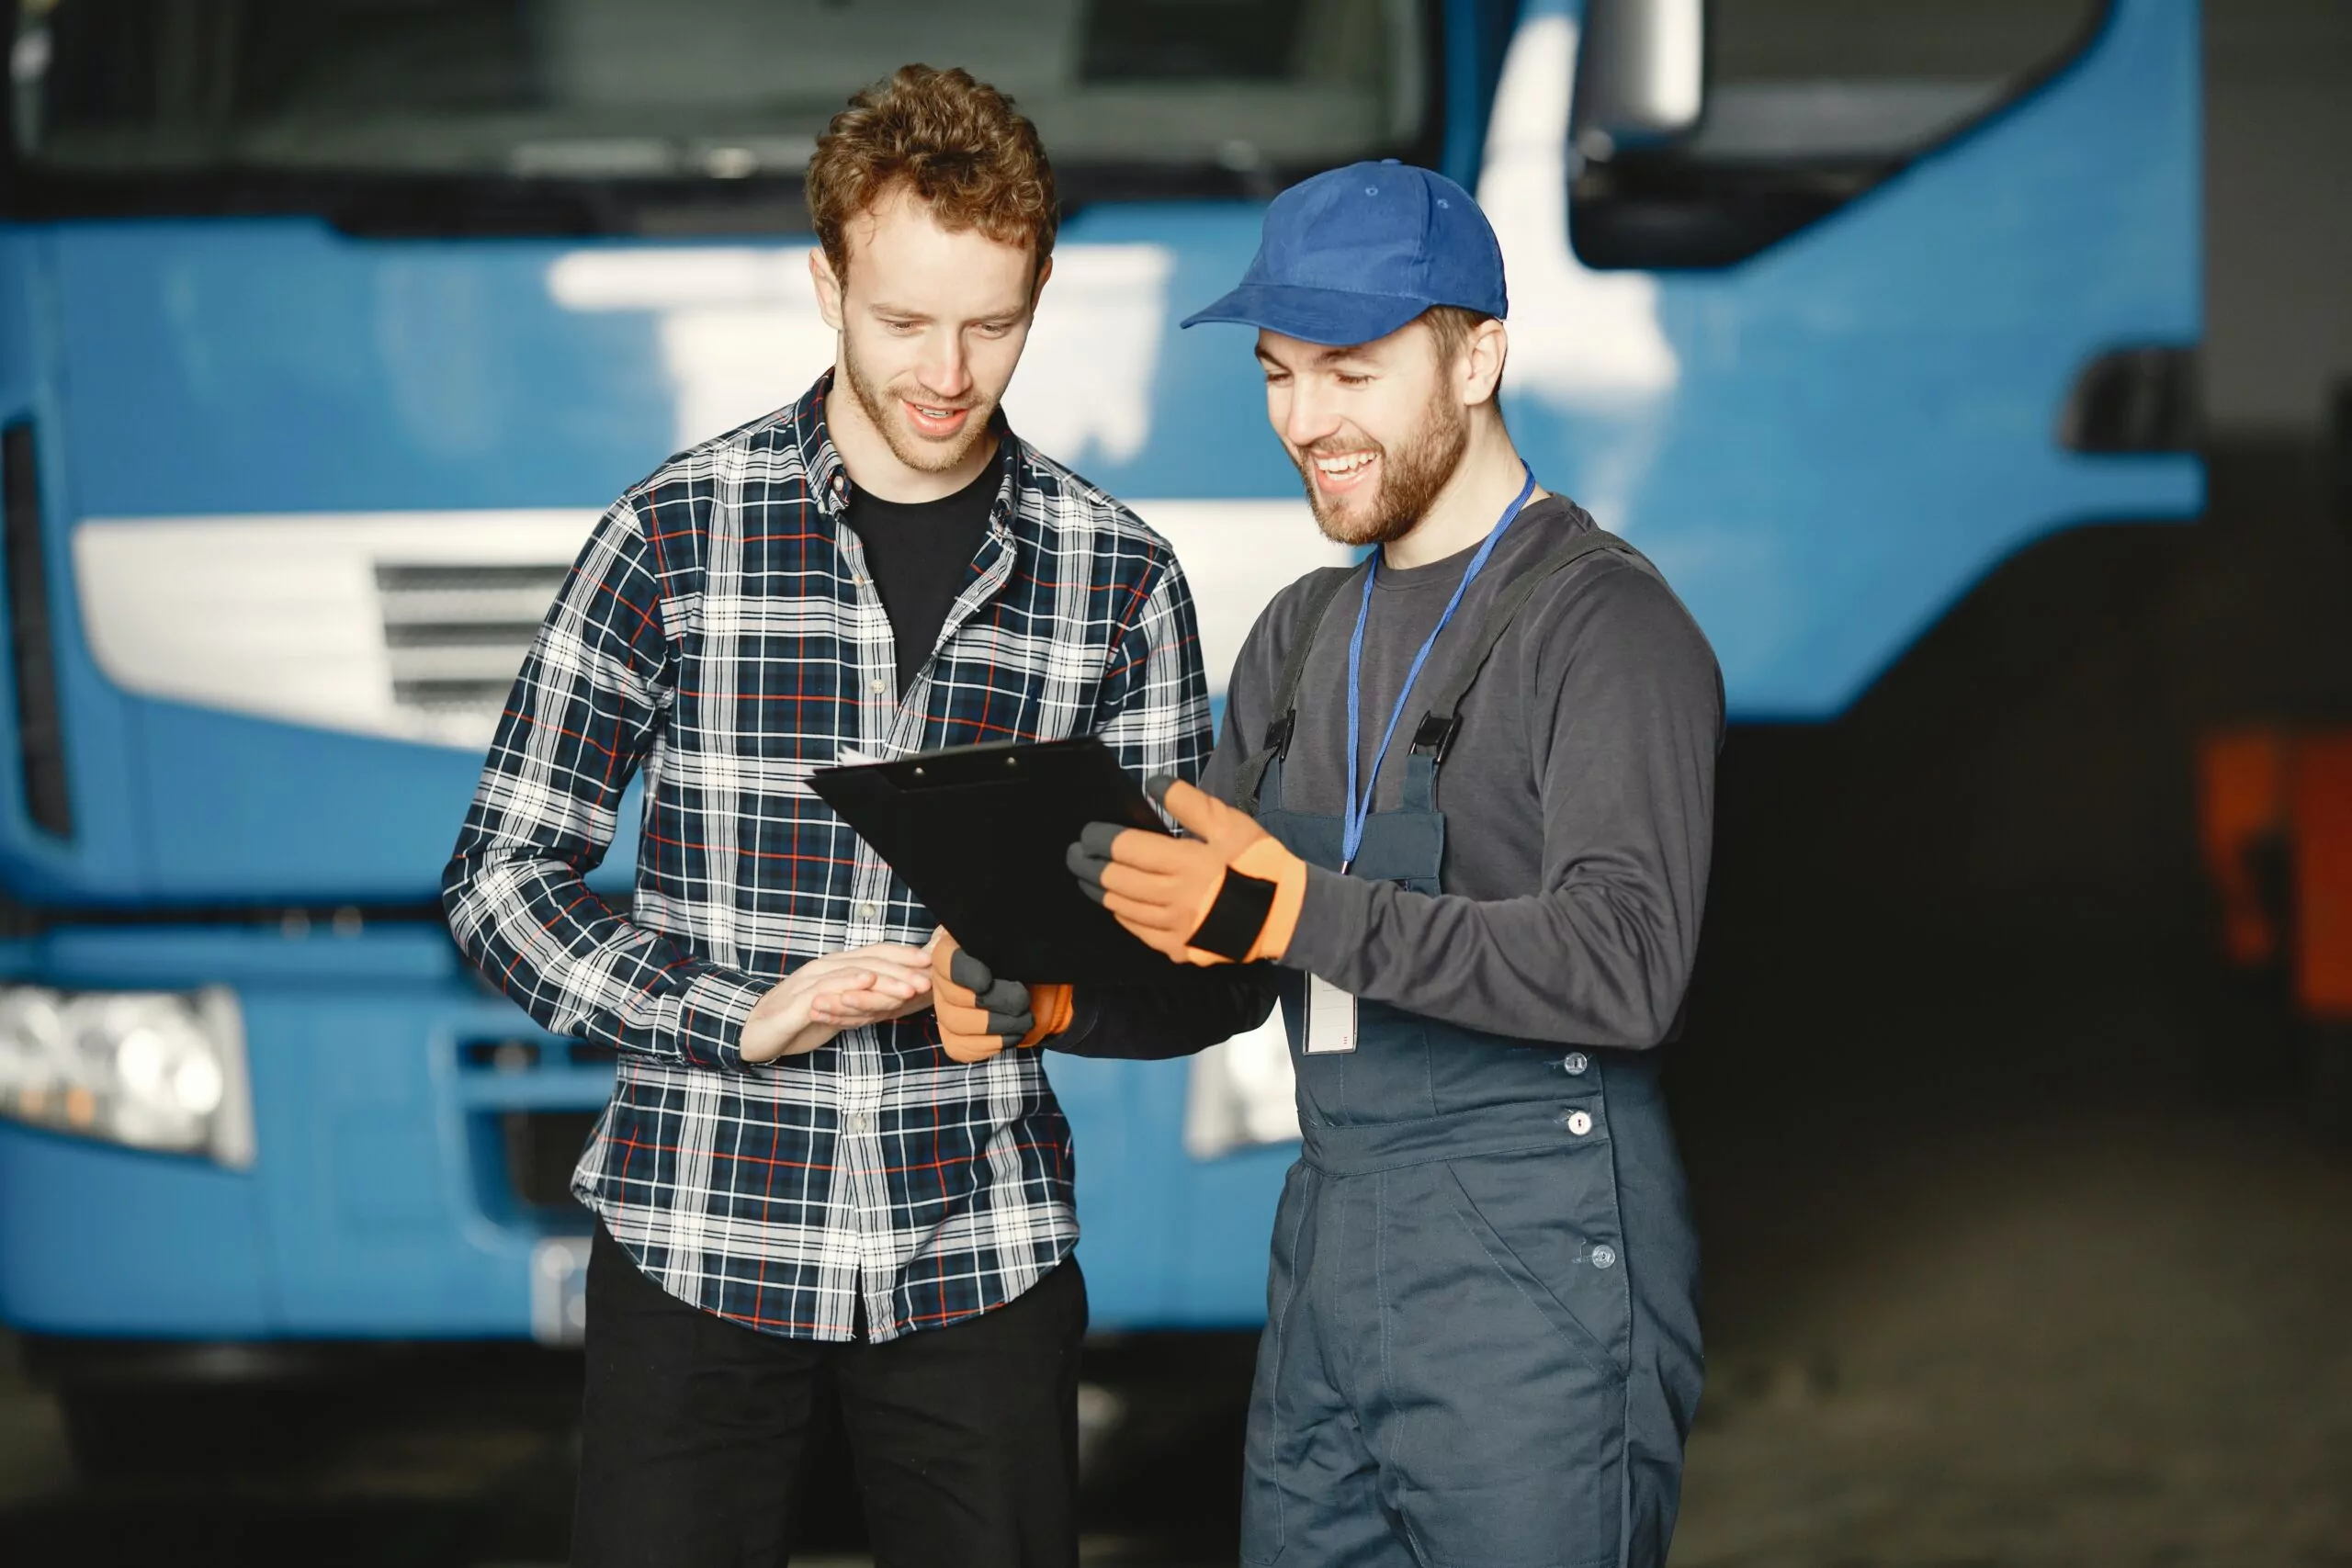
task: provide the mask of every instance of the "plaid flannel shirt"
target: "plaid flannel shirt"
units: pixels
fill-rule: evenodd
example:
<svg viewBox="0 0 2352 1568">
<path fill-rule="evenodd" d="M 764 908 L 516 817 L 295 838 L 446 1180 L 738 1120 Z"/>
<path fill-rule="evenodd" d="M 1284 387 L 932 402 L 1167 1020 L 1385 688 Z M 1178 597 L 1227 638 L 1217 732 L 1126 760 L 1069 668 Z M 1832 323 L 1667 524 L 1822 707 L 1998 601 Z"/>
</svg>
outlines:
<svg viewBox="0 0 2352 1568">
<path fill-rule="evenodd" d="M 932 1013 L 845 1032 L 815 1053 L 759 1066 L 741 1061 L 739 1031 L 757 998 L 801 962 L 873 942 L 923 942 L 935 924 L 906 886 L 807 786 L 808 773 L 856 751 L 877 761 L 946 745 L 1102 734 L 1131 773 L 1199 774 L 1211 741 L 1193 604 L 1170 547 L 1103 492 L 1005 433 L 1001 488 L 985 537 L 930 660 L 899 699 L 891 626 L 842 512 L 848 483 L 823 422 L 830 375 L 793 407 L 679 455 L 616 502 L 593 532 L 523 666 L 443 885 L 450 928 L 468 957 L 548 1030 L 618 1047 L 616 1088 L 574 1175 L 573 1188 L 650 1275 L 676 1297 L 756 1329 L 797 1338 L 846 1339 L 861 1300 L 874 1340 L 967 1319 L 1013 1299 L 1068 1255 L 1076 1240 L 1070 1134 L 1034 1049 L 961 1066 L 942 1052 Z M 582 883 L 612 842 L 623 791 L 635 773 L 646 784 L 634 899 L 625 917 Z"/>
</svg>

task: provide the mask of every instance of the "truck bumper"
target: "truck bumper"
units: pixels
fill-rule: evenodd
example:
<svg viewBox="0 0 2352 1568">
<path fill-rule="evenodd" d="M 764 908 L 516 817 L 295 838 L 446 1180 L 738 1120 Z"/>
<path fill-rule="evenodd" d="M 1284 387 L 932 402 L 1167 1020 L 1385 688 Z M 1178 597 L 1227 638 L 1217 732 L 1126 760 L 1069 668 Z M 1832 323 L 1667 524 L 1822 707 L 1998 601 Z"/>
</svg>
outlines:
<svg viewBox="0 0 2352 1568">
<path fill-rule="evenodd" d="M 611 1089 L 610 1059 L 547 1034 L 472 976 L 437 925 L 350 921 L 305 926 L 78 927 L 0 945 L 0 977 L 66 989 L 231 987 L 244 1021 L 255 1152 L 250 1168 L 229 1170 L 199 1157 L 153 1155 L 0 1122 L 0 1321 L 28 1334 L 138 1340 L 513 1339 L 567 1345 L 579 1339 L 589 1218 L 563 1191 L 570 1167 Z M 1049 1070 L 1080 1149 L 1080 1209 L 1093 1321 L 1099 1329 L 1246 1328 L 1261 1320 L 1271 1212 L 1294 1147 L 1256 1148 L 1205 1161 L 1185 1154 L 1182 1134 L 1189 1063 L 1097 1061 L 1055 1056 Z"/>
<path fill-rule="evenodd" d="M 67 988 L 232 987 L 243 1012 L 257 1153 L 251 1169 L 231 1171 L 197 1157 L 159 1156 L 0 1122 L 0 1319 L 30 1333 L 132 1338 L 531 1338 L 560 1344 L 577 1338 L 587 1215 L 549 1191 L 548 1177 L 514 1169 L 514 1129 L 537 1123 L 577 1134 L 608 1096 L 612 1069 L 547 1036 L 468 976 L 444 932 L 424 923 L 372 926 L 72 929 L 9 945 L 11 977 Z"/>
</svg>

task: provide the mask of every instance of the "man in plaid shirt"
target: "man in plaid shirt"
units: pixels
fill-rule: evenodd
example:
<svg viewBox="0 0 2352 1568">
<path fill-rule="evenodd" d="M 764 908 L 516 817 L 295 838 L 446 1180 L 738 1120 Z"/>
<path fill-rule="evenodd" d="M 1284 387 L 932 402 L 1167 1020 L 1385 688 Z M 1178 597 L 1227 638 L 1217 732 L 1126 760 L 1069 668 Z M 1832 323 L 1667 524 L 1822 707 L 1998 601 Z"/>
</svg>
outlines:
<svg viewBox="0 0 2352 1568">
<path fill-rule="evenodd" d="M 576 1172 L 573 1190 L 598 1217 L 588 1283 L 588 1375 L 574 1563 L 781 1563 L 796 1475 L 820 1373 L 835 1381 L 881 1561 L 967 1565 L 1075 1562 L 1076 1360 L 1087 1314 L 1076 1261 L 1070 1135 L 1035 1053 L 942 1035 L 933 1013 L 926 909 L 807 785 L 812 769 L 961 743 L 1102 734 L 1131 773 L 1197 776 L 1211 742 L 1189 591 L 1168 545 L 1107 496 L 1011 434 L 997 412 L 1049 269 L 1057 213 L 1050 170 L 1031 125 L 967 73 L 910 67 L 855 97 L 820 141 L 808 175 L 819 300 L 839 334 L 836 367 L 795 405 L 673 457 L 604 515 L 551 610 L 520 675 L 444 883 L 451 930 L 470 959 L 547 1028 L 619 1047 L 616 1089 Z M 1263 1001 L 1189 986 L 1199 1006 L 1110 993 L 1063 1002 L 1054 1021 L 1068 1048 L 1189 1012 L 1201 1044 L 1255 1021 Z M 587 889 L 633 773 L 647 786 L 633 902 L 625 915 Z"/>
</svg>

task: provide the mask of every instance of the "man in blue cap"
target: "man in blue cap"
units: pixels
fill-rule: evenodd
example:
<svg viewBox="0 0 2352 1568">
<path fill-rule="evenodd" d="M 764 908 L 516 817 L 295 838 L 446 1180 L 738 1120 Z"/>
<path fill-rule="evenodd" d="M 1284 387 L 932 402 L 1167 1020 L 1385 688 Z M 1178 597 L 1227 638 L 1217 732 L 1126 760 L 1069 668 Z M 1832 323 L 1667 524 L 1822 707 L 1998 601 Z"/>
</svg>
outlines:
<svg viewBox="0 0 2352 1568">
<path fill-rule="evenodd" d="M 1665 1558 L 1701 1374 L 1694 1239 L 1654 1047 L 1676 1036 L 1703 902 L 1723 694 L 1708 644 L 1654 568 L 1570 502 L 1536 485 L 1496 404 L 1508 346 L 1503 263 L 1490 227 L 1463 188 L 1426 170 L 1364 163 L 1312 178 L 1272 203 L 1261 248 L 1238 288 L 1191 319 L 1255 326 L 1271 418 L 1328 536 L 1374 548 L 1361 566 L 1310 574 L 1275 599 L 1240 652 L 1206 786 L 1156 784 L 1185 839 L 1094 827 L 1072 862 L 1129 930 L 1185 963 L 1254 962 L 1286 1007 L 1306 1144 L 1282 1196 L 1248 1438 L 1243 1558 L 1324 1568 L 1401 1564 L 1656 1564 Z"/>
</svg>

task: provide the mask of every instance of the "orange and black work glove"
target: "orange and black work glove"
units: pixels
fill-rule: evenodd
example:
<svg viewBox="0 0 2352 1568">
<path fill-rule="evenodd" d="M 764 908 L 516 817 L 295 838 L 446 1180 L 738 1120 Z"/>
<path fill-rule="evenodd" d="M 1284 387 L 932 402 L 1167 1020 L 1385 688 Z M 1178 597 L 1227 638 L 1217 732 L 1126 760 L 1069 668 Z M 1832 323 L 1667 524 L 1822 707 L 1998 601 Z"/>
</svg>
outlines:
<svg viewBox="0 0 2352 1568">
<path fill-rule="evenodd" d="M 1146 790 L 1190 836 L 1180 839 L 1106 823 L 1090 823 L 1067 862 L 1089 895 L 1105 906 L 1127 931 L 1173 960 L 1201 965 L 1277 958 L 1286 951 L 1295 929 L 1306 884 L 1306 863 L 1264 830 L 1251 817 L 1184 782 L 1161 776 L 1147 782 Z"/>
<path fill-rule="evenodd" d="M 1028 985 L 995 976 L 987 964 L 965 950 L 943 928 L 932 950 L 933 1003 L 944 1050 L 952 1059 L 967 1064 L 984 1061 L 1000 1054 L 1008 1043 L 1030 1047 L 1069 1028 L 1075 1010 L 1072 987 L 1066 984 Z"/>
</svg>

